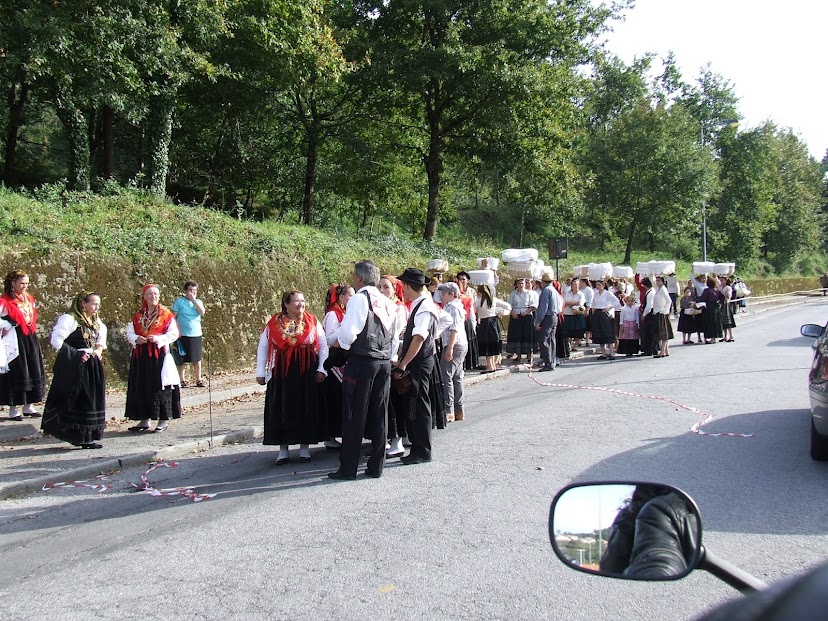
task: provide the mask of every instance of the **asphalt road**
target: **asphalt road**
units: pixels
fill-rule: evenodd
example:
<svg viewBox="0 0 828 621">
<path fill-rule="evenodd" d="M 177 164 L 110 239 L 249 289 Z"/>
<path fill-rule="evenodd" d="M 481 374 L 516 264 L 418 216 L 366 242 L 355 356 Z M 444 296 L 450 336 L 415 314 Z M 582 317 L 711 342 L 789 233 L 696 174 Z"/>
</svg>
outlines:
<svg viewBox="0 0 828 621">
<path fill-rule="evenodd" d="M 148 478 L 158 488 L 189 486 L 217 496 L 199 504 L 181 496 L 152 497 L 129 486 L 140 481 L 141 468 L 113 474 L 111 489 L 101 494 L 86 488 L 58 489 L 0 503 L 0 619 L 315 619 L 591 619 L 690 619 L 738 593 L 709 575 L 698 571 L 679 583 L 635 583 L 592 577 L 567 569 L 553 555 L 547 537 L 548 506 L 555 492 L 569 482 L 602 479 L 662 481 L 680 486 L 696 499 L 702 511 L 706 547 L 767 582 L 778 580 L 828 559 L 828 463 L 812 462 L 808 455 L 807 371 L 811 360 L 810 340 L 798 336 L 800 323 L 826 321 L 828 305 L 819 302 L 767 314 L 735 329 L 736 342 L 704 346 L 673 345 L 670 358 L 598 362 L 592 357 L 536 377 L 540 380 L 582 386 L 602 386 L 633 393 L 666 397 L 716 416 L 704 429 L 709 433 L 736 432 L 753 437 L 703 436 L 687 431 L 700 417 L 666 402 L 608 392 L 538 385 L 525 373 L 475 386 L 468 395 L 467 420 L 435 434 L 435 462 L 412 467 L 390 462 L 383 478 L 331 483 L 324 475 L 337 466 L 335 454 L 317 450 L 313 463 L 276 468 L 274 451 L 255 443 L 221 447 L 151 473 Z"/>
</svg>

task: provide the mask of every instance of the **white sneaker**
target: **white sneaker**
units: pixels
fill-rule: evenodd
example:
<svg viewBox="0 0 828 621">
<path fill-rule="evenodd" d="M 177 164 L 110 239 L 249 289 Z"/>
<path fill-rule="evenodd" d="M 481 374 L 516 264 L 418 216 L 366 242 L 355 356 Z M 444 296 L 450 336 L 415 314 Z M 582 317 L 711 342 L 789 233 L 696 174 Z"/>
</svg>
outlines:
<svg viewBox="0 0 828 621">
<path fill-rule="evenodd" d="M 390 458 L 402 456 L 404 454 L 404 450 L 402 440 L 399 436 L 392 439 L 389 447 L 386 450 L 386 457 Z"/>
</svg>

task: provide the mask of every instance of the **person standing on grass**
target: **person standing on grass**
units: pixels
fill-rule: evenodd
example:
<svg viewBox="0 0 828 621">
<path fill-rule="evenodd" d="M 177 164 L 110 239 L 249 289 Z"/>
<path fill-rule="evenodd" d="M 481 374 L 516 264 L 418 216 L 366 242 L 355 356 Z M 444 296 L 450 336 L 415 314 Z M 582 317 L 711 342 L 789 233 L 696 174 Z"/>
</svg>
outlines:
<svg viewBox="0 0 828 621">
<path fill-rule="evenodd" d="M 203 302 L 197 298 L 198 284 L 194 281 L 187 281 L 183 287 L 184 294 L 175 300 L 171 308 L 172 313 L 178 323 L 180 334 L 178 341 L 172 346 L 178 348 L 179 357 L 177 366 L 181 382 L 181 387 L 187 387 L 189 383 L 185 382 L 184 367 L 185 363 L 191 363 L 193 367 L 194 382 L 197 387 L 205 387 L 201 374 L 202 364 L 202 328 L 201 321 L 206 311 Z"/>
</svg>

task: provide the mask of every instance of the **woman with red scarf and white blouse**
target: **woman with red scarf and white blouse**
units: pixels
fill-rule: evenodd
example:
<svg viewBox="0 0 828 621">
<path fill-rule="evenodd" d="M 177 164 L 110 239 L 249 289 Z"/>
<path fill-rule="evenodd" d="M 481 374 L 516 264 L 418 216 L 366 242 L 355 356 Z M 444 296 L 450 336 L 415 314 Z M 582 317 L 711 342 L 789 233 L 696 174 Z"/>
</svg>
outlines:
<svg viewBox="0 0 828 621">
<path fill-rule="evenodd" d="M 300 444 L 299 459 L 303 463 L 311 460 L 309 446 L 328 439 L 320 411 L 320 385 L 328 375 L 323 366 L 328 356 L 328 346 L 323 328 L 314 315 L 307 312 L 304 294 L 299 291 L 286 291 L 282 297 L 282 311 L 271 318 L 262 333 L 257 350 L 257 383 L 267 386 L 265 399 L 263 444 L 280 446 L 276 464 L 280 466 L 289 462 L 289 445 Z"/>
<path fill-rule="evenodd" d="M 162 432 L 167 429 L 169 420 L 181 418 L 180 391 L 180 378 L 173 358 L 169 351 L 169 344 L 178 339 L 179 333 L 177 323 L 171 311 L 160 304 L 160 290 L 156 284 L 146 284 L 142 289 L 142 307 L 127 325 L 127 340 L 133 347 L 130 362 L 125 413 L 127 418 L 139 422 L 128 431 L 145 432 L 150 430 L 150 420 L 158 420 L 154 432 Z"/>
<path fill-rule="evenodd" d="M 324 443 L 325 447 L 331 449 L 341 448 L 341 444 L 336 438 L 342 436 L 342 382 L 344 366 L 330 366 L 335 360 L 329 356 L 329 372 L 324 384 L 326 429 L 329 436 Z M 353 286 L 341 284 L 333 284 L 327 292 L 327 307 L 323 322 L 323 328 L 330 353 L 330 349 L 339 347 L 337 336 L 338 331 L 344 317 L 348 301 L 354 294 Z"/>
<path fill-rule="evenodd" d="M 14 270 L 7 275 L 4 281 L 4 291 L 0 300 L 0 336 L 8 338 L 12 330 L 16 335 L 16 343 L 17 355 L 7 362 L 8 372 L 0 374 L 0 405 L 10 405 L 9 416 L 10 420 L 21 421 L 23 416 L 40 417 L 33 404 L 43 401 L 45 391 L 45 373 L 42 350 L 36 335 L 37 311 L 34 298 L 28 293 L 29 277 L 25 272 Z M 23 406 L 22 415 L 19 406 Z M 0 342 L 0 347 L 6 346 Z"/>
</svg>

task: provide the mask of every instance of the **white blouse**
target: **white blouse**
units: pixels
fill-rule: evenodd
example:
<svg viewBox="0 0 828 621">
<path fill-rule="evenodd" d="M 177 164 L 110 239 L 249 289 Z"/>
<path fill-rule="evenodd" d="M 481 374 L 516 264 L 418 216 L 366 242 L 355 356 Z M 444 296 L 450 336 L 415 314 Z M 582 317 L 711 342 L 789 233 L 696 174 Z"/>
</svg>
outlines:
<svg viewBox="0 0 828 621">
<path fill-rule="evenodd" d="M 511 305 L 504 301 L 497 298 L 493 298 L 494 307 L 492 309 L 487 305 L 483 305 L 479 294 L 475 299 L 474 306 L 476 313 L 478 319 L 490 318 L 509 313 L 512 309 Z"/>
<path fill-rule="evenodd" d="M 606 290 L 600 293 L 596 289 L 592 302 L 592 308 L 595 310 L 606 310 L 611 317 L 614 317 L 615 310 L 620 310 L 622 307 L 621 303 L 615 295 Z"/>
<path fill-rule="evenodd" d="M 563 315 L 573 315 L 572 308 L 574 306 L 585 306 L 585 298 L 584 294 L 580 290 L 574 294 L 571 289 L 567 289 L 564 294 L 563 299 L 564 302 L 563 307 Z"/>
<path fill-rule="evenodd" d="M 74 316 L 70 314 L 64 314 L 59 317 L 53 329 L 50 340 L 51 345 L 57 352 L 61 349 L 66 338 L 72 334 L 78 327 L 78 323 Z M 99 329 L 95 344 L 98 347 L 106 350 L 107 330 L 105 323 L 99 321 Z M 90 353 L 94 352 L 94 348 L 83 348 L 78 351 Z"/>
<path fill-rule="evenodd" d="M 265 369 L 267 362 L 269 338 L 269 327 L 266 326 L 261 334 L 259 343 L 257 349 L 257 364 L 256 377 L 264 377 L 268 383 L 272 376 L 272 369 Z M 329 349 L 324 330 L 320 322 L 316 321 L 315 339 L 318 344 L 319 352 L 319 358 L 317 371 L 327 376 L 327 372 L 324 368 L 324 363 L 327 359 L 329 354 Z"/>
</svg>

